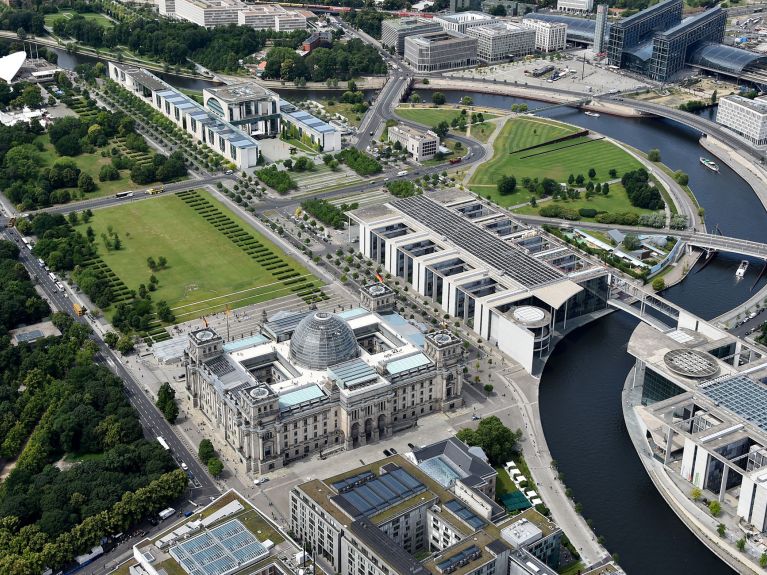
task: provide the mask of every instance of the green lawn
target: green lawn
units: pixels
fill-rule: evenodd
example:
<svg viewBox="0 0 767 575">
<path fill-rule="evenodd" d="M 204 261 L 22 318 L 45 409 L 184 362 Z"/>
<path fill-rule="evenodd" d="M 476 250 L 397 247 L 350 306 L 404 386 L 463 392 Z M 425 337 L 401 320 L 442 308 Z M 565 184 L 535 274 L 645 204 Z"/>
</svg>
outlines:
<svg viewBox="0 0 767 575">
<path fill-rule="evenodd" d="M 519 184 L 524 177 L 541 179 L 547 177 L 560 182 L 566 182 L 570 174 L 587 176 L 589 169 L 593 167 L 596 171 L 595 183 L 610 180 L 609 170 L 615 168 L 619 177 L 624 173 L 641 167 L 641 163 L 619 147 L 605 140 L 595 140 L 583 137 L 522 152 L 518 150 L 576 132 L 574 128 L 536 118 L 516 118 L 506 122 L 494 143 L 494 156 L 476 171 L 468 184 L 471 190 L 484 196 L 491 195 L 492 199 L 504 207 L 526 201 L 527 197 L 519 193 L 500 197 L 495 186 L 503 175 L 514 175 Z"/>
<path fill-rule="evenodd" d="M 211 199 L 210 204 L 249 234 L 278 258 L 279 270 L 270 271 L 255 260 L 176 194 L 129 203 L 96 211 L 89 225 L 95 230 L 101 258 L 129 289 L 137 289 L 140 283 L 148 284 L 151 273 L 146 262 L 148 256 L 167 258 L 168 268 L 155 272 L 160 287 L 151 295 L 155 301 L 166 300 L 180 321 L 206 313 L 223 310 L 226 304 L 238 307 L 290 294 L 292 290 L 275 276 L 291 270 L 301 277 L 306 277 L 317 286 L 318 281 L 299 263 L 284 255 L 283 250 L 260 235 L 249 225 L 217 201 Z M 118 251 L 107 251 L 98 239 L 111 227 L 120 237 L 124 246 Z M 82 224 L 78 227 L 82 233 L 87 226 Z"/>
<path fill-rule="evenodd" d="M 103 15 L 98 13 L 87 12 L 80 15 L 87 20 L 93 20 L 103 27 L 113 27 L 113 22 Z M 45 26 L 52 26 L 55 21 L 60 18 L 71 19 L 75 13 L 71 11 L 58 11 L 60 12 L 45 15 L 44 20 Z"/>
<path fill-rule="evenodd" d="M 73 160 L 81 170 L 92 177 L 97 186 L 97 190 L 86 195 L 87 199 L 112 195 L 118 192 L 125 191 L 140 187 L 130 180 L 130 170 L 120 170 L 121 178 L 117 180 L 104 182 L 99 182 L 99 172 L 102 166 L 111 163 L 111 157 L 101 157 L 100 150 L 90 153 L 85 153 L 69 158 Z M 43 134 L 35 140 L 43 144 L 43 151 L 40 153 L 45 167 L 49 167 L 57 160 L 62 158 L 50 142 L 48 134 Z M 73 199 L 77 199 L 80 193 L 77 188 L 69 188 Z M 104 149 L 110 149 L 113 144 L 111 143 Z"/>
<path fill-rule="evenodd" d="M 590 199 L 586 199 L 582 193 L 580 200 L 562 200 L 539 202 L 538 207 L 526 206 L 512 210 L 516 213 L 527 215 L 538 215 L 540 207 L 545 205 L 549 205 L 553 203 L 577 210 L 581 208 L 592 208 L 600 212 L 620 213 L 621 212 L 632 212 L 640 214 L 650 214 L 655 213 L 651 210 L 635 207 L 631 205 L 624 188 L 620 183 L 610 184 L 610 191 L 608 196 L 596 195 Z M 504 199 L 517 196 L 519 194 L 514 194 L 511 196 L 505 196 Z M 586 221 L 593 221 L 593 218 L 581 218 Z"/>
<path fill-rule="evenodd" d="M 503 467 L 496 467 L 497 474 L 496 485 L 496 499 L 500 499 L 503 495 L 517 491 L 518 489 L 507 472 Z"/>
<path fill-rule="evenodd" d="M 331 115 L 336 113 L 346 118 L 350 126 L 359 126 L 364 115 L 353 110 L 354 104 L 343 103 L 336 100 L 323 100 L 321 102 L 325 108 L 325 112 Z M 333 101 L 332 105 L 328 104 Z"/>
<path fill-rule="evenodd" d="M 452 120 L 460 115 L 460 109 L 442 108 L 413 108 L 402 106 L 395 110 L 396 114 L 406 120 L 432 127 L 443 121 L 450 123 Z M 496 125 L 486 121 L 471 126 L 471 137 L 486 143 L 490 136 L 495 129 Z M 497 115 L 489 113 L 484 113 L 484 118 L 488 120 L 495 119 Z M 463 135 L 467 135 L 467 131 L 459 131 L 452 130 Z M 467 111 L 467 117 L 471 115 L 471 111 Z"/>
</svg>

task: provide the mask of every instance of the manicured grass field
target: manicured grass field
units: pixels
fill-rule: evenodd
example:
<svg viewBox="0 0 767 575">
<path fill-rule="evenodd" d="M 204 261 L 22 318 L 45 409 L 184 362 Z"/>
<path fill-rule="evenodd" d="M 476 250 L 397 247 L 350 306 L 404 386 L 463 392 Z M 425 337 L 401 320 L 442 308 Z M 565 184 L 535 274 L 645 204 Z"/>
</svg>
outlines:
<svg viewBox="0 0 767 575">
<path fill-rule="evenodd" d="M 518 489 L 510 477 L 507 471 L 502 467 L 496 467 L 497 474 L 496 485 L 496 499 L 500 499 L 503 495 L 517 491 Z"/>
<path fill-rule="evenodd" d="M 443 121 L 450 122 L 461 114 L 459 109 L 441 108 L 413 108 L 402 106 L 396 109 L 396 114 L 406 120 L 422 124 L 428 127 L 433 127 Z M 470 136 L 480 141 L 486 142 L 495 129 L 496 125 L 486 121 L 471 126 Z M 489 120 L 498 117 L 494 114 L 484 113 L 484 119 Z M 467 135 L 467 131 L 451 130 L 462 135 Z M 467 111 L 467 120 L 470 118 L 471 112 Z"/>
<path fill-rule="evenodd" d="M 557 200 L 556 204 L 577 210 L 581 208 L 592 208 L 596 210 L 613 213 L 630 212 L 641 214 L 648 214 L 655 213 L 651 210 L 635 207 L 631 205 L 624 188 L 620 183 L 614 183 L 610 185 L 610 191 L 608 196 L 596 195 L 590 199 L 586 199 L 582 194 L 581 198 L 576 200 Z M 540 202 L 538 207 L 526 206 L 513 210 L 516 213 L 527 215 L 538 215 L 540 206 L 553 204 L 554 202 L 546 201 L 548 202 Z M 593 221 L 593 218 L 581 218 L 586 221 Z"/>
<path fill-rule="evenodd" d="M 228 219 L 239 227 L 269 251 L 273 261 L 267 264 L 261 264 L 179 196 L 173 195 L 133 202 L 96 211 L 90 223 L 96 234 L 101 258 L 130 289 L 138 289 L 140 284 L 148 284 L 151 273 L 146 258 L 164 256 L 168 263 L 167 269 L 154 272 L 160 284 L 152 296 L 155 301 L 166 300 L 180 322 L 205 313 L 223 310 L 226 304 L 238 307 L 290 294 L 295 290 L 278 279 L 280 275 L 295 273 L 295 277 L 305 278 L 313 285 L 319 285 L 319 281 L 297 262 L 284 255 L 283 250 L 254 231 L 252 227 L 218 202 L 201 193 L 200 197 L 205 199 L 204 210 L 215 213 L 218 220 Z M 111 227 L 120 236 L 123 246 L 119 251 L 107 251 L 98 239 Z M 80 231 L 85 232 L 86 225 L 80 225 Z M 281 266 L 271 271 L 266 267 Z"/>
<path fill-rule="evenodd" d="M 120 170 L 121 178 L 117 180 L 104 182 L 99 182 L 99 172 L 102 166 L 111 163 L 111 158 L 100 156 L 100 149 L 92 153 L 83 153 L 77 156 L 69 158 L 73 160 L 81 170 L 92 177 L 97 186 L 97 190 L 86 195 L 87 199 L 112 195 L 118 192 L 125 191 L 140 187 L 130 180 L 130 170 Z M 43 134 L 36 139 L 42 143 L 44 148 L 41 155 L 46 167 L 51 166 L 57 160 L 62 158 L 50 142 L 48 134 Z M 79 191 L 75 188 L 70 188 L 73 198 L 79 197 Z"/>
<path fill-rule="evenodd" d="M 93 13 L 89 12 L 80 14 L 87 20 L 93 20 L 103 27 L 113 27 L 113 22 L 100 13 Z M 74 12 L 70 11 L 58 11 L 60 12 L 45 15 L 44 20 L 46 26 L 53 26 L 53 24 L 57 19 L 62 18 L 70 19 L 74 16 Z"/>
<path fill-rule="evenodd" d="M 530 146 L 574 133 L 574 128 L 535 118 L 516 118 L 506 122 L 494 143 L 494 153 L 493 158 L 476 170 L 469 184 L 471 190 L 484 196 L 491 195 L 493 200 L 504 206 L 514 205 L 526 200 L 520 193 L 500 197 L 495 186 L 503 175 L 514 175 L 519 183 L 525 177 L 541 179 L 547 177 L 560 182 L 566 182 L 570 174 L 583 174 L 586 178 L 590 167 L 596 170 L 595 182 L 610 181 L 609 170 L 616 169 L 619 179 L 623 173 L 640 168 L 641 164 L 626 152 L 610 142 L 583 137 L 522 152 L 516 151 Z"/>
</svg>

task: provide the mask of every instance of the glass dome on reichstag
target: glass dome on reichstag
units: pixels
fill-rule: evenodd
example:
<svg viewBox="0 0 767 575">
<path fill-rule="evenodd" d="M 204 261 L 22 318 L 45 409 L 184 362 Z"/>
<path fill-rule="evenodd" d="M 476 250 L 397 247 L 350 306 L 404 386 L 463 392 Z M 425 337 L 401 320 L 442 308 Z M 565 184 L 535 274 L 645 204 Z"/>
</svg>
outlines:
<svg viewBox="0 0 767 575">
<path fill-rule="evenodd" d="M 359 348 L 353 330 L 344 320 L 333 314 L 325 312 L 316 312 L 302 319 L 293 333 L 290 344 L 290 358 L 298 364 L 308 369 L 319 370 L 356 358 L 359 354 Z"/>
</svg>

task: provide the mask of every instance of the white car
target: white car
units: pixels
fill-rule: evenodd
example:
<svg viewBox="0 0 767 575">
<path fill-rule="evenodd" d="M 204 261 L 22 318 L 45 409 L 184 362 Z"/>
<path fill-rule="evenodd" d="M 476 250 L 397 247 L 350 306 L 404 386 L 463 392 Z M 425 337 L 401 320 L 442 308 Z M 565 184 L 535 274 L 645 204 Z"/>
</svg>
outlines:
<svg viewBox="0 0 767 575">
<path fill-rule="evenodd" d="M 188 465 L 186 463 L 182 462 L 181 461 L 180 465 L 183 470 L 186 471 L 188 470 Z"/>
</svg>

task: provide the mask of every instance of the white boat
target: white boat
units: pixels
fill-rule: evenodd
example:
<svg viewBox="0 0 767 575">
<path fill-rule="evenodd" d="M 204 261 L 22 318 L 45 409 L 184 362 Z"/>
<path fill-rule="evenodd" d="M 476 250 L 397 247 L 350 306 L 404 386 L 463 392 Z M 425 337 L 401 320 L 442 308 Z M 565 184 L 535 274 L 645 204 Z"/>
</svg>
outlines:
<svg viewBox="0 0 767 575">
<path fill-rule="evenodd" d="M 591 117 L 600 117 L 600 114 L 595 112 L 589 111 L 585 111 L 584 114 Z"/>
<path fill-rule="evenodd" d="M 699 160 L 702 165 L 710 170 L 718 173 L 719 171 L 719 167 L 716 163 L 709 159 L 701 157 Z"/>
<path fill-rule="evenodd" d="M 745 273 L 748 268 L 749 264 L 748 260 L 742 260 L 735 274 L 736 278 L 740 279 L 744 277 Z"/>
</svg>

